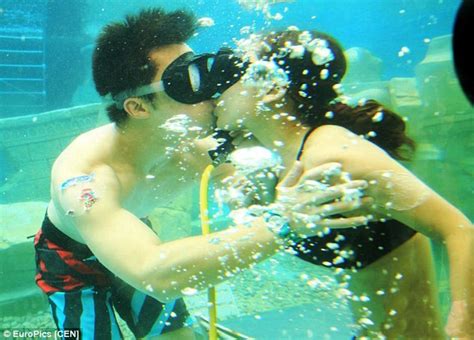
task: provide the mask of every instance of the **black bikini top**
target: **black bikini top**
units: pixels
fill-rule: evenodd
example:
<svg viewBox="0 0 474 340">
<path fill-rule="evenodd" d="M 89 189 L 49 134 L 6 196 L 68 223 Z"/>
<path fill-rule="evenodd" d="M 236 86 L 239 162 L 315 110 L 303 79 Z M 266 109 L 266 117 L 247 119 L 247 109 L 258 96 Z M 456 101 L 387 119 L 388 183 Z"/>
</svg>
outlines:
<svg viewBox="0 0 474 340">
<path fill-rule="evenodd" d="M 345 229 L 335 229 L 324 235 L 322 237 L 316 236 L 304 239 L 292 247 L 296 252 L 296 255 L 304 260 L 317 265 L 321 265 L 338 268 L 363 268 L 376 261 L 404 243 L 417 233 L 415 230 L 396 220 L 388 220 L 370 222 L 365 226 L 354 227 Z M 297 155 L 299 161 L 303 154 L 305 144 L 308 138 L 315 129 L 315 127 L 306 133 L 299 151 Z"/>
</svg>

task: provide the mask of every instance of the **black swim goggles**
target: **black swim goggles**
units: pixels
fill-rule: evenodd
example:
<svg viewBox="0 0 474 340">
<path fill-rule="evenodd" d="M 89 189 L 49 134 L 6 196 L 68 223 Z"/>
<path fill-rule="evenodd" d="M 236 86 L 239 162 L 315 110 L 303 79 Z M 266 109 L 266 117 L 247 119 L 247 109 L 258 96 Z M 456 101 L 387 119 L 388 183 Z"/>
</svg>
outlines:
<svg viewBox="0 0 474 340">
<path fill-rule="evenodd" d="M 160 81 L 131 90 L 121 92 L 114 96 L 113 99 L 118 108 L 123 108 L 123 104 L 126 99 L 130 97 L 136 97 L 158 92 L 165 91 L 167 95 L 179 102 L 187 104 L 193 104 L 208 100 L 219 95 L 239 80 L 245 72 L 249 62 L 244 62 L 233 53 L 232 49 L 228 48 L 222 48 L 215 54 L 208 53 L 196 55 L 192 52 L 185 53 L 172 62 L 165 70 Z"/>
</svg>

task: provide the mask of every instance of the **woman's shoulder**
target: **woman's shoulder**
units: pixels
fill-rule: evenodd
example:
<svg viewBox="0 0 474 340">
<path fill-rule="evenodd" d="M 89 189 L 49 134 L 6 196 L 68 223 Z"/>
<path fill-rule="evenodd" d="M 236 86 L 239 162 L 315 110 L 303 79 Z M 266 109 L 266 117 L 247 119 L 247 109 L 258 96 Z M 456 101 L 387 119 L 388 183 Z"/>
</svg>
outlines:
<svg viewBox="0 0 474 340">
<path fill-rule="evenodd" d="M 319 163 L 330 162 L 338 162 L 347 166 L 353 170 L 368 170 L 367 167 L 376 167 L 381 163 L 391 162 L 395 161 L 382 149 L 362 136 L 358 135 L 343 127 L 334 125 L 324 125 L 315 129 L 308 138 L 305 144 L 302 159 L 314 165 Z"/>
<path fill-rule="evenodd" d="M 374 149 L 371 151 L 384 152 L 382 149 L 369 141 L 363 136 L 358 135 L 348 129 L 341 126 L 333 125 L 323 125 L 318 127 L 312 131 L 305 144 L 305 149 L 315 148 L 316 147 L 321 148 L 324 150 L 339 151 L 343 154 L 352 154 L 352 152 L 363 151 L 367 151 L 367 149 Z"/>
<path fill-rule="evenodd" d="M 336 134 L 344 136 L 351 135 L 349 134 L 356 135 L 346 128 L 337 125 L 325 124 L 314 129 L 311 134 L 313 136 L 325 136 L 328 134 Z"/>
</svg>

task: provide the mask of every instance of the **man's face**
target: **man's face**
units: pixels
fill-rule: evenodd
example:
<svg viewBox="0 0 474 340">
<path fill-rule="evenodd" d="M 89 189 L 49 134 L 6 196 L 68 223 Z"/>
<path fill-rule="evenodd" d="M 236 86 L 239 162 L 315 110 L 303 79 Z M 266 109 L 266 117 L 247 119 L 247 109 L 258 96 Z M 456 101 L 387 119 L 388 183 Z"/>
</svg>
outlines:
<svg viewBox="0 0 474 340">
<path fill-rule="evenodd" d="M 183 117 L 187 116 L 189 119 L 187 125 L 193 128 L 188 132 L 195 137 L 200 138 L 211 134 L 215 126 L 215 120 L 212 114 L 214 107 L 214 103 L 210 100 L 205 101 L 195 104 L 185 104 L 175 100 L 170 97 L 164 91 L 157 93 L 155 103 L 158 118 L 163 122 L 163 117 L 166 120 L 178 117 Z M 152 82 L 160 81 L 166 68 L 175 60 L 184 53 L 191 51 L 190 47 L 185 44 L 175 44 L 164 46 L 156 49 L 150 53 L 150 57 L 157 66 L 157 72 Z"/>
</svg>

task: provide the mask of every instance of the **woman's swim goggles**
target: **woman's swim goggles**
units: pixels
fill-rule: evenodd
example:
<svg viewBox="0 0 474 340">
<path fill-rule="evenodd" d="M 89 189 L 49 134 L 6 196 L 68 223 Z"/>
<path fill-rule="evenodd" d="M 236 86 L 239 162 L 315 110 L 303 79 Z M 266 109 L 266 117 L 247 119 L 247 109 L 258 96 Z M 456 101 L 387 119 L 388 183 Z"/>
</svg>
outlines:
<svg viewBox="0 0 474 340">
<path fill-rule="evenodd" d="M 175 60 L 166 68 L 160 81 L 131 90 L 127 90 L 119 93 L 112 97 L 117 107 L 121 109 L 125 100 L 130 97 L 138 97 L 158 92 L 165 91 L 168 96 L 179 102 L 187 104 L 193 104 L 208 100 L 223 92 L 238 81 L 245 72 L 248 63 L 235 56 L 233 52 L 230 48 L 221 48 L 216 55 L 208 53 L 196 55 L 192 52 L 188 52 L 182 55 Z"/>
</svg>

